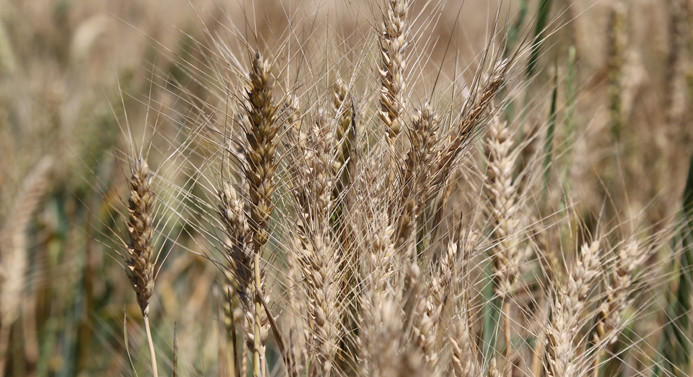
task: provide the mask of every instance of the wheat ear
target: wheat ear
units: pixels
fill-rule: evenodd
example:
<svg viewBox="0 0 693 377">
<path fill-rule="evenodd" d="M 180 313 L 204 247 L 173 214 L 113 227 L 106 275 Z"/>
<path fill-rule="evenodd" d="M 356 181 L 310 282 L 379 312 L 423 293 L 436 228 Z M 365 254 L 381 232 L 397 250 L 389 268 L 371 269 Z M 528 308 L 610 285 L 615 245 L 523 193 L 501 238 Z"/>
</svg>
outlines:
<svg viewBox="0 0 693 377">
<path fill-rule="evenodd" d="M 338 291 L 338 302 L 346 303 L 342 317 L 342 324 L 347 328 L 355 328 L 358 303 L 354 296 L 353 287 L 359 286 L 358 275 L 353 269 L 358 265 L 359 253 L 349 252 L 354 250 L 352 228 L 348 226 L 344 213 L 349 211 L 355 206 L 359 196 L 353 192 L 353 184 L 356 171 L 358 142 L 357 117 L 354 100 L 347 86 L 341 78 L 337 77 L 333 85 L 332 105 L 334 110 L 337 123 L 334 141 L 335 157 L 333 165 L 335 180 L 332 192 L 332 200 L 335 206 L 332 210 L 331 221 L 336 240 L 339 247 L 337 251 L 340 259 L 338 270 L 342 279 Z M 347 368 L 349 363 L 353 363 L 357 356 L 356 346 L 353 338 L 343 337 L 340 343 L 339 362 Z"/>
<path fill-rule="evenodd" d="M 546 375 L 552 377 L 575 376 L 578 372 L 576 361 L 577 348 L 574 343 L 580 329 L 580 320 L 584 312 L 587 297 L 592 289 L 595 279 L 599 276 L 600 270 L 599 240 L 592 243 L 583 245 L 581 253 L 574 267 L 570 272 L 567 283 L 556 292 L 554 297 L 551 318 L 547 331 L 547 348 L 546 352 L 547 360 L 545 365 Z"/>
<path fill-rule="evenodd" d="M 667 8 L 669 19 L 669 48 L 666 66 L 666 100 L 665 109 L 668 126 L 672 135 L 677 133 L 682 125 L 683 118 L 686 113 L 686 68 L 689 38 L 689 12 L 690 6 L 688 0 L 667 0 Z"/>
<path fill-rule="evenodd" d="M 386 127 L 386 134 L 390 157 L 388 189 L 388 200 L 392 199 L 393 186 L 395 178 L 395 169 L 398 163 L 397 146 L 397 138 L 401 130 L 401 116 L 404 110 L 404 77 L 406 65 L 404 54 L 408 45 L 408 38 L 409 28 L 407 17 L 409 6 L 409 0 L 387 0 L 383 15 L 383 21 L 380 39 L 381 58 L 380 75 L 381 84 L 380 99 L 381 108 L 379 114 Z"/>
<path fill-rule="evenodd" d="M 626 16 L 624 6 L 619 2 L 615 2 L 609 16 L 608 35 L 608 77 L 609 107 L 611 122 L 612 133 L 616 142 L 620 141 L 621 134 L 624 124 L 624 116 L 622 103 L 623 93 L 623 77 L 625 48 L 627 43 L 626 38 L 627 33 L 626 26 Z"/>
<path fill-rule="evenodd" d="M 127 256 L 126 261 L 128 276 L 135 293 L 142 313 L 145 326 L 151 359 L 153 375 L 158 376 L 156 357 L 149 322 L 149 301 L 153 291 L 155 280 L 155 255 L 152 242 L 153 234 L 153 223 L 155 195 L 152 187 L 154 176 L 146 161 L 140 156 L 134 160 L 130 180 L 130 197 L 128 201 L 128 232 L 130 241 L 127 247 Z"/>
<path fill-rule="evenodd" d="M 238 198 L 234 189 L 229 181 L 224 181 L 217 195 L 219 200 L 217 211 L 224 227 L 224 232 L 227 239 L 224 245 L 225 255 L 228 265 L 224 272 L 226 282 L 223 295 L 227 298 L 223 304 L 226 329 L 232 344 L 233 354 L 228 360 L 232 369 L 235 369 L 236 357 L 236 333 L 235 326 L 236 320 L 233 307 L 234 298 L 237 298 L 243 308 L 247 308 L 249 304 L 249 296 L 248 292 L 252 278 L 252 254 L 248 247 L 252 235 L 247 224 L 242 201 Z"/>
<path fill-rule="evenodd" d="M 495 64 L 488 79 L 481 83 L 476 83 L 472 95 L 465 101 L 461 118 L 454 122 L 449 132 L 450 136 L 446 142 L 441 144 L 440 149 L 435 152 L 437 157 L 431 187 L 437 190 L 444 186 L 455 166 L 455 163 L 475 134 L 475 130 L 484 124 L 493 115 L 492 108 L 492 102 L 502 87 L 505 78 L 511 66 L 511 61 L 504 60 Z"/>
<path fill-rule="evenodd" d="M 336 130 L 335 141 L 336 157 L 333 169 L 338 176 L 333 193 L 333 200 L 338 200 L 344 189 L 348 188 L 353 176 L 353 171 L 354 163 L 351 152 L 354 145 L 356 133 L 356 126 L 355 121 L 356 117 L 353 100 L 349 94 L 347 86 L 341 78 L 337 78 L 333 86 L 333 90 L 332 105 L 335 111 L 338 124 Z"/>
<path fill-rule="evenodd" d="M 298 260 L 308 296 L 310 338 L 306 340 L 315 348 L 317 366 L 321 368 L 320 375 L 327 376 L 331 375 L 334 359 L 338 345 L 338 336 L 337 325 L 340 321 L 339 303 L 337 301 L 337 291 L 340 278 L 337 268 L 339 257 L 335 250 L 331 234 L 330 217 L 333 208 L 332 191 L 335 180 L 332 169 L 333 133 L 333 124 L 328 123 L 325 110 L 320 109 L 307 140 L 307 147 L 301 160 L 307 165 L 299 171 L 299 184 L 295 190 L 301 220 L 297 225 L 298 230 L 296 240 L 298 248 Z"/>
<path fill-rule="evenodd" d="M 32 216 L 40 203 L 42 197 L 50 186 L 49 176 L 53 163 L 50 157 L 44 157 L 36 165 L 24 180 L 18 192 L 13 206 L 10 212 L 11 216 L 0 230 L 0 304 L 0 356 L 0 376 L 3 372 L 5 365 L 5 356 L 10 334 L 10 327 L 18 317 L 22 300 L 25 281 L 25 276 L 28 265 L 27 242 L 26 233 Z"/>
<path fill-rule="evenodd" d="M 274 173 L 278 164 L 275 158 L 275 153 L 278 143 L 278 133 L 279 129 L 276 119 L 276 107 L 273 101 L 274 80 L 271 74 L 271 64 L 257 52 L 252 63 L 252 68 L 249 74 L 249 84 L 246 93 L 246 100 L 243 104 L 249 123 L 246 133 L 246 147 L 243 152 L 245 159 L 244 174 L 248 184 L 249 191 L 250 211 L 248 220 L 252 234 L 253 249 L 254 253 L 253 268 L 254 283 L 253 294 L 255 305 L 253 320 L 253 376 L 260 376 L 262 341 L 262 318 L 263 308 L 259 295 L 264 295 L 262 285 L 261 259 L 263 250 L 269 239 L 268 223 L 274 208 L 272 198 L 276 185 L 274 181 Z"/>
<path fill-rule="evenodd" d="M 489 218 L 493 228 L 492 232 L 494 244 L 490 251 L 494 276 L 494 290 L 502 302 L 504 323 L 505 347 L 505 357 L 509 360 L 511 354 L 510 323 L 510 296 L 513 292 L 523 254 L 519 248 L 518 234 L 520 227 L 517 188 L 513 175 L 516 158 L 516 154 L 512 152 L 513 143 L 510 131 L 498 117 L 494 117 L 489 129 L 487 137 L 487 181 L 485 186 L 488 203 Z"/>
<path fill-rule="evenodd" d="M 472 290 L 468 279 L 470 275 L 470 268 L 473 262 L 471 258 L 477 242 L 477 236 L 471 234 L 463 244 L 458 239 L 455 243 L 458 252 L 461 250 L 462 255 L 459 276 L 453 269 L 451 280 L 451 289 L 458 285 L 461 289 L 459 302 L 453 306 L 458 313 L 459 318 L 456 319 L 451 333 L 447 335 L 451 350 L 451 358 L 450 362 L 451 366 L 451 375 L 455 377 L 472 377 L 479 376 L 481 369 L 477 357 L 478 352 L 472 337 L 471 318 L 470 309 L 473 305 L 471 297 Z M 458 276 L 464 280 L 458 282 Z"/>
<path fill-rule="evenodd" d="M 600 305 L 597 317 L 597 322 L 596 331 L 593 338 L 595 346 L 597 350 L 595 357 L 593 375 L 598 377 L 600 359 L 604 348 L 611 346 L 616 340 L 620 330 L 622 329 L 621 316 L 628 303 L 628 297 L 633 280 L 635 272 L 644 260 L 647 254 L 642 253 L 638 245 L 637 241 L 633 240 L 619 249 L 617 258 L 609 280 L 606 285 L 606 300 Z"/>
<path fill-rule="evenodd" d="M 407 154 L 401 179 L 401 202 L 399 208 L 400 215 L 397 219 L 397 224 L 395 236 L 395 248 L 399 250 L 402 246 L 407 245 L 412 235 L 418 219 L 424 209 L 429 193 L 427 186 L 430 175 L 430 166 L 433 161 L 439 120 L 428 102 L 418 111 L 409 131 L 410 149 Z"/>
</svg>

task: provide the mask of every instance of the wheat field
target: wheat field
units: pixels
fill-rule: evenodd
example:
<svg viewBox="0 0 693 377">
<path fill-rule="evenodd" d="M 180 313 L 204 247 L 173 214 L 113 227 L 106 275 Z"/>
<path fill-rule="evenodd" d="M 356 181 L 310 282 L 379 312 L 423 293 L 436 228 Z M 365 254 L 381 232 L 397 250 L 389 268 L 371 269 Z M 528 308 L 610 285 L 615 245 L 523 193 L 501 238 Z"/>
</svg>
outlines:
<svg viewBox="0 0 693 377">
<path fill-rule="evenodd" d="M 693 375 L 693 130 L 692 95 L 693 0 L 183 0 L 157 1 L 0 0 L 0 376 L 444 376 L 661 377 Z"/>
</svg>

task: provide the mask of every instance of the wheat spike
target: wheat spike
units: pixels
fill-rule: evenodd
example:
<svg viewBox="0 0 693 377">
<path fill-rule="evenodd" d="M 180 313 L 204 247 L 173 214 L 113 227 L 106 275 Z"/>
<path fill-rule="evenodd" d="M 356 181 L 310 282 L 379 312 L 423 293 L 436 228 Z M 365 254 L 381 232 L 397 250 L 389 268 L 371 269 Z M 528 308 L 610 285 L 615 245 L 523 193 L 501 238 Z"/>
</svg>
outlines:
<svg viewBox="0 0 693 377">
<path fill-rule="evenodd" d="M 144 316 L 148 316 L 149 306 L 149 300 L 153 291 L 155 280 L 155 268 L 154 264 L 156 255 L 153 251 L 152 239 L 153 235 L 153 209 L 155 197 L 152 187 L 154 176 L 147 163 L 142 157 L 138 157 L 134 162 L 131 173 L 130 184 L 130 196 L 128 202 L 128 232 L 130 241 L 127 247 L 127 257 L 126 261 L 128 276 L 137 297 L 137 301 Z"/>
<path fill-rule="evenodd" d="M 584 313 L 588 294 L 592 290 L 594 281 L 599 275 L 600 268 L 599 241 L 595 241 L 590 244 L 583 245 L 581 253 L 574 267 L 570 272 L 567 283 L 557 291 L 553 300 L 551 319 L 547 331 L 547 348 L 546 352 L 547 360 L 545 367 L 547 375 L 555 377 L 564 376 L 575 376 L 578 372 L 577 356 L 578 350 L 574 343 L 580 329 L 580 321 Z"/>
</svg>

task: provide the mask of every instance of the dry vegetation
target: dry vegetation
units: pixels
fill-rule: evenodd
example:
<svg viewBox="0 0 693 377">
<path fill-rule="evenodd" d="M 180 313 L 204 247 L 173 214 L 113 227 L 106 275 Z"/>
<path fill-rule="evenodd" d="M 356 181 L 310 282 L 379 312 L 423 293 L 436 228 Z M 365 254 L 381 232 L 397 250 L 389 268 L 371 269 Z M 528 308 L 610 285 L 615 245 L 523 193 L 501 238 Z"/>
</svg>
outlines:
<svg viewBox="0 0 693 377">
<path fill-rule="evenodd" d="M 590 376 L 693 376 L 693 242 L 691 235 L 693 196 L 693 135 L 689 108 L 692 86 L 690 0 L 468 0 L 463 3 L 440 0 L 320 1 L 41 1 L 0 0 L 0 376 L 166 375 L 281 376 Z"/>
</svg>

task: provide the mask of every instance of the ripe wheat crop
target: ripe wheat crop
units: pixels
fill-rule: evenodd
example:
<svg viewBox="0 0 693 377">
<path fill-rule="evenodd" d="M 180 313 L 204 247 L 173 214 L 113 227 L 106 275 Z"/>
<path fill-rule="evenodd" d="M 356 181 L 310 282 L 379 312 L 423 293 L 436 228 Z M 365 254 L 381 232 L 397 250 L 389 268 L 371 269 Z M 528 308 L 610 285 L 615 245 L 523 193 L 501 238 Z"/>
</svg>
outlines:
<svg viewBox="0 0 693 377">
<path fill-rule="evenodd" d="M 52 69 L 63 72 L 56 100 L 34 110 L 33 94 L 10 96 L 10 90 L 30 81 L 31 66 L 16 63 L 33 57 L 15 44 L 23 31 L 0 11 L 0 75 L 8 78 L 0 87 L 0 135 L 10 135 L 1 159 L 0 251 L 0 375 L 85 375 L 362 376 L 551 376 L 555 377 L 676 376 L 693 375 L 691 305 L 693 173 L 690 130 L 689 0 L 652 2 L 530 0 L 458 3 L 432 0 L 381 0 L 372 3 L 336 2 L 313 9 L 311 1 L 285 0 L 275 7 L 257 1 L 237 6 L 193 2 L 166 9 L 177 29 L 169 35 L 158 28 L 132 28 L 126 14 L 152 25 L 156 6 L 114 8 L 119 20 L 95 17 L 75 27 L 71 41 L 46 38 L 59 51 Z M 100 84 L 107 99 L 90 112 L 88 95 L 66 95 L 90 81 L 70 80 L 79 73 L 101 77 L 104 63 L 85 58 L 104 43 L 127 43 L 105 36 L 117 27 L 144 35 L 134 68 L 115 58 L 111 65 L 117 76 Z M 661 16 L 666 52 L 650 53 L 638 38 L 649 10 Z M 55 131 L 61 146 L 23 150 Z M 66 5 L 47 25 L 58 28 L 77 10 Z M 45 122 L 22 131 L 13 126 L 40 116 Z M 36 10 L 6 2 L 17 15 Z M 595 13 L 602 16 L 598 27 L 589 20 Z M 656 75 L 645 67 L 662 66 Z"/>
</svg>

